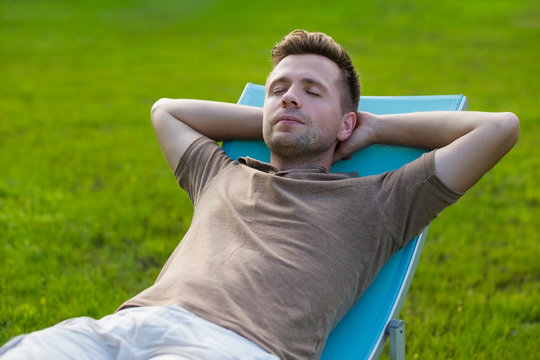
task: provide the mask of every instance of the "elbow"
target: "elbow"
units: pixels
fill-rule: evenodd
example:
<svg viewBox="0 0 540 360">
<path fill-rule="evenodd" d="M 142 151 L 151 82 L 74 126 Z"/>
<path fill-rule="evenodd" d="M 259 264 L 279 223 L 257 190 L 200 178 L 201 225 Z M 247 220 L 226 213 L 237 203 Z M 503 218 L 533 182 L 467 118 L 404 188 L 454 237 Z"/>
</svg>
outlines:
<svg viewBox="0 0 540 360">
<path fill-rule="evenodd" d="M 155 129 L 165 118 L 171 115 L 170 111 L 170 107 L 169 105 L 171 100 L 167 98 L 162 98 L 155 102 L 151 109 L 151 113 L 150 115 L 151 121 Z"/>
<path fill-rule="evenodd" d="M 163 98 L 161 99 L 160 99 L 154 103 L 151 109 L 151 118 L 153 122 L 155 118 L 159 112 L 165 108 L 165 105 L 168 99 L 164 98 Z"/>
<path fill-rule="evenodd" d="M 512 147 L 517 141 L 519 137 L 520 133 L 520 125 L 519 118 L 513 113 L 509 112 L 501 113 L 502 117 L 500 123 L 501 129 L 507 136 L 509 146 Z"/>
</svg>

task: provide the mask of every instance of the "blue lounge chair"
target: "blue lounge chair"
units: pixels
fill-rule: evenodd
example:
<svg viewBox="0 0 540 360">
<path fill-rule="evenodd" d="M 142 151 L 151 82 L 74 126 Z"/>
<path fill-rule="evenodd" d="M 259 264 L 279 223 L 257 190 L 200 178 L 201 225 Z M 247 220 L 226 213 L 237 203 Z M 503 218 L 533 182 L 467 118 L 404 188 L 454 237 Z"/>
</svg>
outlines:
<svg viewBox="0 0 540 360">
<path fill-rule="evenodd" d="M 378 359 L 385 345 L 387 338 L 390 337 L 390 358 L 396 360 L 405 358 L 404 322 L 396 318 L 399 313 L 413 277 L 428 232 L 428 227 L 405 247 L 392 256 L 379 273 L 374 281 L 349 312 L 333 330 L 329 337 L 322 356 L 326 360 L 350 360 Z M 359 110 L 378 114 L 401 113 L 419 111 L 448 110 L 460 111 L 467 109 L 467 98 L 462 95 L 444 95 L 440 96 L 363 96 L 360 101 Z M 394 146 L 372 145 L 354 154 L 352 159 L 336 163 L 331 170 L 335 172 L 344 172 L 357 171 L 361 177 L 398 168 L 420 156 L 426 150 Z M 245 155 L 268 162 L 270 158 L 270 153 L 263 141 L 233 140 L 224 143 L 223 148 L 234 159 Z M 248 83 L 239 101 L 240 104 L 262 107 L 264 102 L 264 86 Z"/>
</svg>

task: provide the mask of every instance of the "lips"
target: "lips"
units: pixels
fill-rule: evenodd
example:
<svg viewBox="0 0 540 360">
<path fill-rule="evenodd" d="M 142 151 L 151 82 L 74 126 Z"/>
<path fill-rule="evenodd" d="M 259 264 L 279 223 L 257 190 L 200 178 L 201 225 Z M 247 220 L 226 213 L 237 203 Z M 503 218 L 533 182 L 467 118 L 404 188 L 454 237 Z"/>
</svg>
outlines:
<svg viewBox="0 0 540 360">
<path fill-rule="evenodd" d="M 287 114 L 283 114 L 285 115 L 281 115 L 276 122 L 277 123 L 294 125 L 295 124 L 304 124 L 304 120 L 303 122 L 300 118 L 293 115 Z"/>
</svg>

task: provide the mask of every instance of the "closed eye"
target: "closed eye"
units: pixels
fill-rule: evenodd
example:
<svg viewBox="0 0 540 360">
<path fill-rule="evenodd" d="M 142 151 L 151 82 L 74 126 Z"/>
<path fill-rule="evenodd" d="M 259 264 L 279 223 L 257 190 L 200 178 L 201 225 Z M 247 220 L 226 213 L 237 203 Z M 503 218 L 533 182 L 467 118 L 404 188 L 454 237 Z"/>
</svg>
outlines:
<svg viewBox="0 0 540 360">
<path fill-rule="evenodd" d="M 284 88 L 276 88 L 271 91 L 272 96 L 273 95 L 277 95 L 282 94 L 287 90 Z"/>
</svg>

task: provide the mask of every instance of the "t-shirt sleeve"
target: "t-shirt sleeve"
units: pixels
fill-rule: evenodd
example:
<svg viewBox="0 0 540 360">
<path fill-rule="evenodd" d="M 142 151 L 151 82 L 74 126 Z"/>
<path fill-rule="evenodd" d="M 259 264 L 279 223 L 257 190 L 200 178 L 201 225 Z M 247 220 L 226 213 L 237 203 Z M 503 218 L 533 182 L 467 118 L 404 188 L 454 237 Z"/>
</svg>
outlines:
<svg viewBox="0 0 540 360">
<path fill-rule="evenodd" d="M 225 168 L 234 162 L 221 148 L 215 141 L 205 137 L 201 137 L 192 143 L 185 152 L 179 162 L 175 171 L 175 176 L 179 185 L 187 192 L 193 204 L 195 204 L 203 192 L 216 176 Z"/>
<path fill-rule="evenodd" d="M 381 177 L 381 183 L 379 198 L 380 210 L 385 220 L 387 228 L 394 240 L 396 245 L 399 249 L 420 233 L 442 210 L 456 202 L 463 194 L 456 192 L 448 187 L 435 174 L 434 156 L 435 150 L 422 155 L 419 159 L 405 165 L 399 169 L 388 173 Z"/>
</svg>

